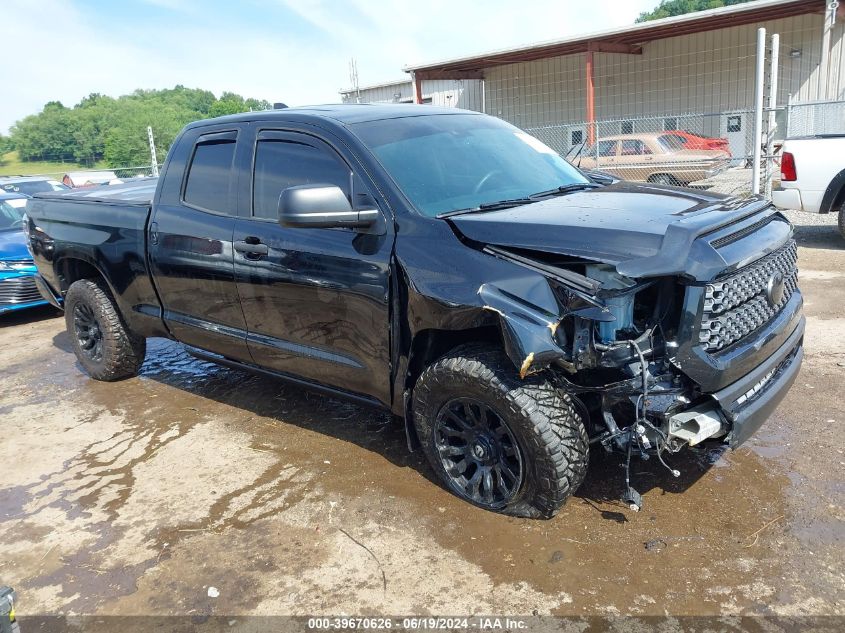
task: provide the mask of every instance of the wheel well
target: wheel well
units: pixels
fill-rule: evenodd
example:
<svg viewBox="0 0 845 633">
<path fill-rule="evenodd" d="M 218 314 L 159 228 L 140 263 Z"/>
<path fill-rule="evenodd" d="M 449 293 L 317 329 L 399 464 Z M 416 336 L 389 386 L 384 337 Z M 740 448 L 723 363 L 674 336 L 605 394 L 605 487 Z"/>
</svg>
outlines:
<svg viewBox="0 0 845 633">
<path fill-rule="evenodd" d="M 845 169 L 836 175 L 832 180 L 825 193 L 822 202 L 820 210 L 821 213 L 828 213 L 837 211 L 841 205 L 845 204 Z"/>
<path fill-rule="evenodd" d="M 104 277 L 96 267 L 86 261 L 74 258 L 65 258 L 58 263 L 57 268 L 57 272 L 61 287 L 60 289 L 63 294 L 66 293 L 71 284 L 81 279 L 104 279 Z"/>
<path fill-rule="evenodd" d="M 463 330 L 442 330 L 432 329 L 421 331 L 415 336 L 411 346 L 406 383 L 406 388 L 411 388 L 425 369 L 427 367 L 456 347 L 468 343 L 487 343 L 493 346 L 503 347 L 501 334 L 496 326 L 485 326 Z"/>
</svg>

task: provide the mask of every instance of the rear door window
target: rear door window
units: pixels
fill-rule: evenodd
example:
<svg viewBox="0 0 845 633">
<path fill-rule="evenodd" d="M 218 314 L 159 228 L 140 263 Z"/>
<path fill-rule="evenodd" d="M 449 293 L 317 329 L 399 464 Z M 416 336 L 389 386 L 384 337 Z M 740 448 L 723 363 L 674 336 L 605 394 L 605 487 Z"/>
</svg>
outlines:
<svg viewBox="0 0 845 633">
<path fill-rule="evenodd" d="M 233 173 L 233 164 L 236 142 L 234 133 L 216 134 L 205 140 L 201 137 L 195 148 L 186 180 L 183 199 L 186 204 L 199 209 L 218 213 L 234 215 L 230 195 Z"/>
</svg>

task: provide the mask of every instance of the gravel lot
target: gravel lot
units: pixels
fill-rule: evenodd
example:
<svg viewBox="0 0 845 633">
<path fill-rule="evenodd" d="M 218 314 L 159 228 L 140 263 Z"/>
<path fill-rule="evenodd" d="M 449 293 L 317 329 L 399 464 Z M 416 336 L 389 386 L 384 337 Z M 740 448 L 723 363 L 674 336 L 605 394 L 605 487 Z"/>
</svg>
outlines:
<svg viewBox="0 0 845 633">
<path fill-rule="evenodd" d="M 62 320 L 50 309 L 0 318 L 0 545 L 0 582 L 17 588 L 19 616 L 59 614 L 210 616 L 350 614 L 767 615 L 845 615 L 845 464 L 841 389 L 845 360 L 845 243 L 835 231 L 835 217 L 792 214 L 799 234 L 801 278 L 808 319 L 805 365 L 787 400 L 755 438 L 736 452 L 700 451 L 673 462 L 683 473 L 677 481 L 649 461 L 634 468 L 645 509 L 637 515 L 618 502 L 623 473 L 617 460 L 594 452 L 587 482 L 554 521 L 533 521 L 502 517 L 468 506 L 439 487 L 420 455 L 406 453 L 403 430 L 385 414 L 302 391 L 279 382 L 195 361 L 170 341 L 152 340 L 142 376 L 117 384 L 95 383 L 77 368 Z"/>
</svg>

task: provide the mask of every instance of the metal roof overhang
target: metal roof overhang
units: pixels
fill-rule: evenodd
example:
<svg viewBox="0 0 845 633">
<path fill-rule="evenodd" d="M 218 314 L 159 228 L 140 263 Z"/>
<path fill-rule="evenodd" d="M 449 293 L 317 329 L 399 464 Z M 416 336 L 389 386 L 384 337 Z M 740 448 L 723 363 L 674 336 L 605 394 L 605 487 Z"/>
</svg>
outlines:
<svg viewBox="0 0 845 633">
<path fill-rule="evenodd" d="M 591 51 L 613 53 L 638 54 L 642 52 L 642 46 L 651 41 L 806 14 L 824 14 L 825 4 L 823 0 L 764 0 L 756 3 L 737 5 L 639 24 L 630 27 L 520 48 L 488 53 L 476 56 L 407 67 L 403 70 L 414 74 L 417 79 L 483 79 L 483 70 L 493 67 Z"/>
</svg>

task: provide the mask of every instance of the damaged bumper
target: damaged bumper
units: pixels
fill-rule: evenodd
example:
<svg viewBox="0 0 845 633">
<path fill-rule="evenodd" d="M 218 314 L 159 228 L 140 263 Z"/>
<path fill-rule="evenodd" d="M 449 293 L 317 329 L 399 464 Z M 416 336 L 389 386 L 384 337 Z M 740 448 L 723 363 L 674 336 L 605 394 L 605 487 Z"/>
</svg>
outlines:
<svg viewBox="0 0 845 633">
<path fill-rule="evenodd" d="M 726 436 L 725 441 L 734 449 L 751 437 L 764 423 L 783 399 L 796 378 L 803 359 L 803 338 L 806 321 L 802 317 L 797 327 L 772 355 L 762 364 L 737 381 L 710 395 L 710 401 L 673 415 L 668 419 L 668 437 L 677 443 L 695 445 L 707 439 Z"/>
<path fill-rule="evenodd" d="M 796 378 L 803 360 L 803 339 L 806 320 L 802 317 L 797 327 L 781 346 L 766 361 L 739 380 L 712 394 L 731 426 L 727 439 L 732 448 L 736 448 L 756 432 L 783 399 Z"/>
</svg>

